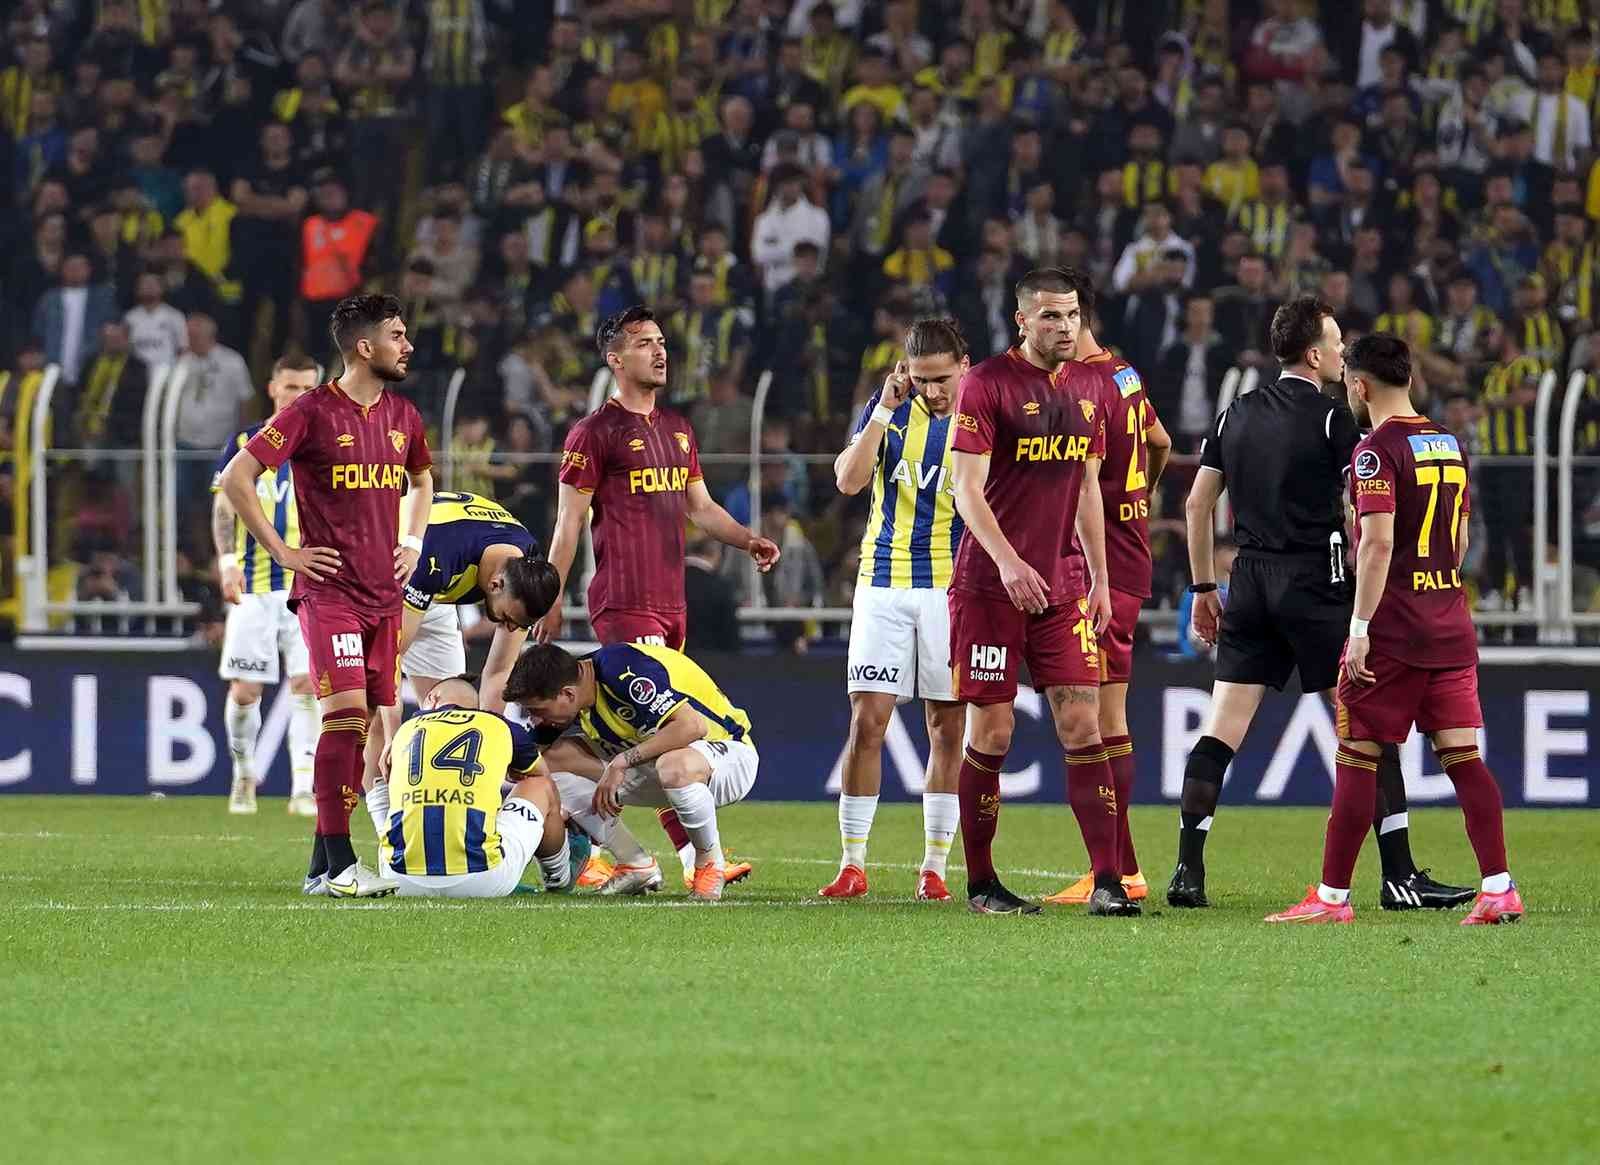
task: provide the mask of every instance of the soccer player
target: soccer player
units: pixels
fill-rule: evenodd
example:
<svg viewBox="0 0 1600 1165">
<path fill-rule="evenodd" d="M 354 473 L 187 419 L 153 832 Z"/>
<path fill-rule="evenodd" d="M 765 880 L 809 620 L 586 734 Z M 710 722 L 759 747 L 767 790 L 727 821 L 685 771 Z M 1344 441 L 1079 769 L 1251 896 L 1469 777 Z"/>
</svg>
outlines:
<svg viewBox="0 0 1600 1165">
<path fill-rule="evenodd" d="M 950 658 L 949 581 L 964 526 L 955 512 L 950 440 L 955 390 L 970 367 L 964 340 L 952 320 L 926 319 L 914 321 L 903 340 L 906 354 L 862 413 L 853 436 L 835 461 L 836 484 L 842 493 L 853 496 L 871 481 L 871 499 L 854 599 L 847 672 L 851 717 L 838 814 L 843 853 L 838 877 L 819 893 L 834 899 L 866 895 L 865 854 L 881 788 L 881 750 L 896 702 L 922 697 L 930 745 L 923 804 L 925 847 L 916 895 L 919 900 L 950 900 L 944 880 L 948 855 L 959 820 L 958 778 L 966 709 L 955 700 Z"/>
<path fill-rule="evenodd" d="M 1037 913 L 1039 907 L 1012 894 L 997 878 L 991 852 L 998 819 L 1001 768 L 1010 746 L 1020 663 L 1027 662 L 1032 684 L 1045 692 L 1066 757 L 1068 797 L 1090 852 L 1095 881 L 1088 912 L 1099 915 L 1138 914 L 1120 881 L 1115 787 L 1098 726 L 1099 634 L 1111 618 L 1099 469 L 1105 454 L 1105 419 L 1092 372 L 1070 364 L 1083 316 L 1079 296 L 1090 288 L 1086 276 L 1070 268 L 1029 271 L 1015 288 L 1021 344 L 973 367 L 961 381 L 954 460 L 957 509 L 967 528 L 955 561 L 950 591 L 952 661 L 957 699 L 969 704 L 968 741 L 959 777 L 961 829 L 967 866 L 969 907 L 977 913 Z M 1089 579 L 1074 568 L 1067 551 L 1076 528 L 1088 562 Z"/>
<path fill-rule="evenodd" d="M 1500 790 L 1478 751 L 1477 730 L 1483 724 L 1477 689 L 1477 642 L 1460 575 L 1470 527 L 1469 464 L 1456 438 L 1410 406 L 1411 356 L 1404 340 L 1373 334 L 1357 341 L 1346 355 L 1345 372 L 1355 417 L 1372 430 L 1353 451 L 1351 493 L 1357 515 L 1355 600 L 1337 693 L 1339 746 L 1333 803 L 1326 834 L 1321 882 L 1300 903 L 1266 920 L 1289 923 L 1345 923 L 1355 919 L 1349 899 L 1353 871 L 1373 813 L 1380 744 L 1404 742 L 1413 726 L 1425 733 L 1456 790 L 1482 879 L 1482 889 L 1462 926 L 1519 921 L 1525 908 L 1508 871 Z"/>
<path fill-rule="evenodd" d="M 432 498 L 431 457 L 415 405 L 387 388 L 405 379 L 412 349 L 396 298 L 361 294 L 338 303 L 330 327 L 344 363 L 344 374 L 303 396 L 264 427 L 232 458 L 222 476 L 225 495 L 258 542 L 278 564 L 296 573 L 289 604 L 298 617 L 314 671 L 323 716 L 313 775 L 318 820 L 304 892 L 339 897 L 369 897 L 392 893 L 397 885 L 358 862 L 349 835 L 349 816 L 360 797 L 365 741 L 373 711 L 396 701 L 403 582 L 416 571 Z M 291 550 L 254 501 L 257 477 L 288 462 L 292 467 L 305 545 Z"/>
<path fill-rule="evenodd" d="M 563 804 L 602 845 L 606 840 L 604 822 L 619 816 L 622 805 L 671 806 L 696 850 L 691 896 L 708 902 L 721 899 L 726 878 L 715 810 L 743 799 L 755 782 L 759 762 L 746 713 L 735 706 L 699 666 L 678 650 L 649 644 L 612 644 L 578 659 L 552 643 L 525 650 L 506 684 L 506 695 L 543 725 L 562 728 L 577 722 L 586 745 L 607 761 L 598 781 L 572 773 L 557 773 Z"/>
<path fill-rule="evenodd" d="M 1280 691 L 1296 671 L 1302 692 L 1329 692 L 1337 682 L 1351 599 L 1345 553 L 1346 533 L 1342 482 L 1360 435 L 1351 412 L 1322 390 L 1342 380 L 1342 336 L 1331 306 L 1309 296 L 1281 305 L 1270 324 L 1270 344 L 1283 369 L 1280 379 L 1241 398 L 1220 414 L 1201 450 L 1201 465 L 1186 503 L 1194 636 L 1217 647 L 1215 680 L 1206 728 L 1187 760 L 1182 789 L 1179 857 L 1166 893 L 1173 907 L 1207 907 L 1204 850 L 1227 771 L 1269 686 Z M 1381 798 L 1373 819 L 1385 876 L 1380 900 L 1385 909 L 1443 908 L 1471 898 L 1471 888 L 1440 885 L 1416 866 L 1411 854 L 1403 777 L 1396 747 L 1385 744 L 1379 766 Z M 1212 551 L 1214 510 L 1223 488 L 1229 490 L 1239 548 L 1225 611 L 1217 594 Z"/>
<path fill-rule="evenodd" d="M 764 572 L 779 560 L 779 546 L 737 522 L 712 498 L 703 481 L 694 433 L 686 418 L 656 400 L 668 381 L 668 355 L 662 330 L 649 309 L 637 305 L 605 320 L 598 329 L 597 346 L 616 379 L 617 395 L 572 428 L 564 444 L 556 522 L 548 557 L 559 573 L 565 591 L 586 516 L 593 510 L 592 533 L 596 570 L 588 590 L 589 619 L 600 643 L 640 643 L 682 649 L 687 638 L 684 553 L 686 519 L 720 541 L 750 555 Z M 679 854 L 686 882 L 694 877 L 694 852 L 688 834 L 669 809 L 657 814 Z M 563 604 L 559 595 L 533 634 L 537 642 L 550 642 L 561 633 Z M 749 873 L 748 864 L 727 871 L 735 882 Z"/>
<path fill-rule="evenodd" d="M 528 730 L 478 706 L 478 692 L 467 679 L 458 677 L 440 680 L 422 697 L 423 712 L 402 725 L 391 742 L 390 769 L 367 800 L 376 825 L 382 821 L 380 858 L 397 883 L 400 897 L 491 898 L 513 894 L 529 864 L 538 862 L 547 891 L 570 890 L 573 879 L 571 848 L 556 785 L 542 769 L 539 750 Z M 510 794 L 502 799 L 501 784 L 511 780 Z"/>
<path fill-rule="evenodd" d="M 317 711 L 309 673 L 309 660 L 298 622 L 287 605 L 294 576 L 269 555 L 237 516 L 223 491 L 222 479 L 228 460 L 262 428 L 259 424 L 242 430 L 224 447 L 213 481 L 212 531 L 227 614 L 219 676 L 229 683 L 224 725 L 234 772 L 228 812 L 242 815 L 256 812 L 255 750 L 262 720 L 260 704 L 264 685 L 279 683 L 280 655 L 292 696 L 288 729 L 291 777 L 288 813 L 298 816 L 316 815 L 312 786 L 313 758 L 318 736 Z M 289 465 L 285 464 L 256 478 L 254 489 L 258 505 L 284 543 L 292 548 L 300 544 L 299 521 Z M 275 362 L 266 389 L 275 411 L 267 423 L 316 385 L 316 363 L 305 356 L 286 355 Z"/>
<path fill-rule="evenodd" d="M 1149 401 L 1141 377 L 1132 366 L 1098 345 L 1089 322 L 1094 317 L 1094 291 L 1080 286 L 1079 297 L 1085 320 L 1077 336 L 1076 362 L 1099 377 L 1100 399 L 1105 412 L 1106 453 L 1098 474 L 1104 510 L 1107 560 L 1112 608 L 1111 621 L 1101 639 L 1101 684 L 1099 690 L 1099 723 L 1116 791 L 1119 869 L 1130 900 L 1147 898 L 1148 885 L 1139 868 L 1128 816 L 1136 766 L 1126 713 L 1135 634 L 1143 602 L 1151 596 L 1153 566 L 1148 533 L 1150 496 L 1165 467 L 1172 443 Z M 1083 904 L 1093 895 L 1093 872 L 1043 901 L 1053 904 Z M 1082 570 L 1081 548 L 1074 544 L 1074 557 Z"/>
</svg>

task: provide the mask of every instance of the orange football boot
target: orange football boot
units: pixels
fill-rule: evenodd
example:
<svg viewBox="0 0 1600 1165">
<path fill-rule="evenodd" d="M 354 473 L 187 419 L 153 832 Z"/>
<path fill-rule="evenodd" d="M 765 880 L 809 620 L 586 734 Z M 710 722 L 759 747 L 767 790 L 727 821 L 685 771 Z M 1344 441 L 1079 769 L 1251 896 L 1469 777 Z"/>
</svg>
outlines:
<svg viewBox="0 0 1600 1165">
<path fill-rule="evenodd" d="M 922 870 L 919 875 L 916 897 L 919 901 L 950 901 L 952 897 L 943 878 L 936 872 L 929 870 Z"/>
<path fill-rule="evenodd" d="M 1322 901 L 1318 896 L 1316 886 L 1307 887 L 1306 896 L 1301 902 L 1279 913 L 1266 916 L 1265 921 L 1272 923 L 1306 923 L 1310 924 L 1333 923 L 1349 923 L 1354 921 L 1354 911 L 1348 900 L 1343 904 L 1335 906 Z"/>
<path fill-rule="evenodd" d="M 823 897 L 844 899 L 863 897 L 868 893 L 868 883 L 863 868 L 853 865 L 845 865 L 840 871 L 834 881 L 819 890 L 819 895 Z"/>
</svg>

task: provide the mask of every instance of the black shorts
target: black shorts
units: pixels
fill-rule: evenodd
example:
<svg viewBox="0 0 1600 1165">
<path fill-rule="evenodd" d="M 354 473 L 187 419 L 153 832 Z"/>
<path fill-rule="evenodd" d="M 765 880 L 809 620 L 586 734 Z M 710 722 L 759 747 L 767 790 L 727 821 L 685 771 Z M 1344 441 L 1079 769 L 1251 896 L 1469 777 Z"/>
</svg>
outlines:
<svg viewBox="0 0 1600 1165">
<path fill-rule="evenodd" d="M 1241 553 L 1235 563 L 1220 626 L 1216 660 L 1216 680 L 1242 684 L 1261 684 L 1280 691 L 1297 669 L 1302 692 L 1313 693 L 1335 688 L 1352 610 L 1353 588 L 1341 569 L 1336 580 L 1327 555 L 1271 557 Z"/>
</svg>

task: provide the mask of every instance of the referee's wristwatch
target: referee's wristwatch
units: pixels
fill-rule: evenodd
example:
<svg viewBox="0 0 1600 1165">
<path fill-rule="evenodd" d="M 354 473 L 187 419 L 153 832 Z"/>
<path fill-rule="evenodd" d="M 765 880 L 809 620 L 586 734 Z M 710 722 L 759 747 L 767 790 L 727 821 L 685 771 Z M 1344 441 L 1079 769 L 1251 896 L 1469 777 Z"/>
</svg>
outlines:
<svg viewBox="0 0 1600 1165">
<path fill-rule="evenodd" d="M 1200 594 L 1214 592 L 1219 589 L 1217 583 L 1213 582 L 1209 583 L 1198 583 L 1190 585 L 1187 589 L 1190 594 Z"/>
</svg>

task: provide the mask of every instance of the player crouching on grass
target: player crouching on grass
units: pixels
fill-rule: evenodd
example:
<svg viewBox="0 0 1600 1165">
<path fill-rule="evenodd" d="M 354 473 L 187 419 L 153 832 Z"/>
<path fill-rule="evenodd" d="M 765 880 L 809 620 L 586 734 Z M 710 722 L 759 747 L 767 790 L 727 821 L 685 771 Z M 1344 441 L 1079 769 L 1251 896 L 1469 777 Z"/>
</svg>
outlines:
<svg viewBox="0 0 1600 1165">
<path fill-rule="evenodd" d="M 1525 909 L 1507 868 L 1500 790 L 1478 752 L 1477 731 L 1483 724 L 1477 688 L 1477 642 L 1460 575 L 1470 526 L 1469 465 L 1455 437 L 1410 407 L 1411 356 L 1403 340 L 1372 334 L 1356 342 L 1345 356 L 1345 374 L 1354 417 L 1372 431 L 1357 444 L 1351 462 L 1351 492 L 1357 516 L 1355 601 L 1337 691 L 1336 783 L 1326 836 L 1321 885 L 1309 889 L 1302 902 L 1266 920 L 1287 923 L 1347 923 L 1355 918 L 1349 899 L 1353 871 L 1374 810 L 1380 745 L 1405 741 L 1413 725 L 1427 735 L 1455 789 L 1482 878 L 1482 889 L 1463 926 L 1519 921 Z"/>
<path fill-rule="evenodd" d="M 923 804 L 925 851 L 916 892 L 918 900 L 946 901 L 952 898 L 944 882 L 946 864 L 959 820 L 958 787 L 966 708 L 955 700 L 950 655 L 949 580 L 964 526 L 955 511 L 951 469 L 953 412 L 957 385 L 970 367 L 964 340 L 952 320 L 924 319 L 914 322 L 903 341 L 908 360 L 898 364 L 862 414 L 848 445 L 835 460 L 836 483 L 843 494 L 854 495 L 871 482 L 870 518 L 863 536 L 848 659 L 848 684 L 851 718 L 838 813 L 843 853 L 837 878 L 818 892 L 825 898 L 854 898 L 866 895 L 865 853 L 880 794 L 882 746 L 896 704 L 918 696 L 923 699 L 930 747 Z"/>
<path fill-rule="evenodd" d="M 568 772 L 555 773 L 564 808 L 599 844 L 608 844 L 609 826 L 626 804 L 674 808 L 696 851 L 691 896 L 702 901 L 719 901 L 726 882 L 718 828 L 716 809 L 742 800 L 753 786 L 759 762 L 746 713 L 732 704 L 703 669 L 679 651 L 655 645 L 613 644 L 578 659 L 552 643 L 531 646 L 517 662 L 505 687 L 506 700 L 517 703 L 541 725 L 563 728 L 577 722 L 583 744 L 607 761 L 598 780 Z M 659 887 L 661 871 L 652 860 L 646 874 Z"/>
<path fill-rule="evenodd" d="M 588 839 L 575 831 L 570 843 L 555 782 L 547 775 L 531 733 L 497 714 L 478 709 L 478 691 L 464 678 L 443 679 L 424 696 L 423 711 L 400 727 L 386 755 L 386 776 L 367 794 L 367 806 L 380 836 L 380 859 L 384 873 L 398 883 L 399 897 L 492 898 L 513 894 L 529 866 L 537 861 L 546 891 L 571 890 L 577 865 L 588 857 Z M 502 799 L 501 784 L 513 781 L 509 794 Z"/>
</svg>

